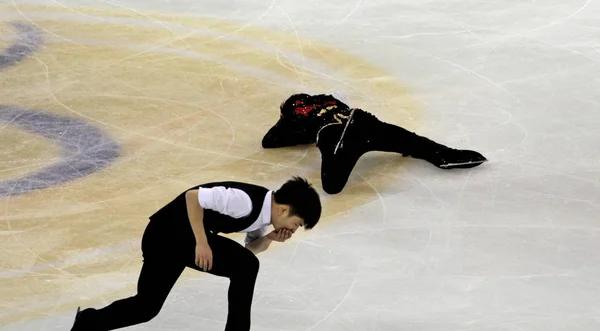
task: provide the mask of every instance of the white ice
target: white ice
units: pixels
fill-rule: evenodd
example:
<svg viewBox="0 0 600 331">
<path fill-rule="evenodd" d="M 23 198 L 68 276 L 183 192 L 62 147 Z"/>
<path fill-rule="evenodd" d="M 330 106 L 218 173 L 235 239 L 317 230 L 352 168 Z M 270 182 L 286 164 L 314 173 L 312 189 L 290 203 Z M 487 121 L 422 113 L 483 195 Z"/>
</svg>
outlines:
<svg viewBox="0 0 600 331">
<path fill-rule="evenodd" d="M 155 0 L 75 1 L 59 0 L 50 2 L 66 6 L 85 5 L 169 11 L 215 17 L 283 31 L 343 49 L 381 67 L 409 87 L 415 98 L 423 105 L 425 126 L 422 133 L 454 146 L 479 150 L 491 161 L 480 168 L 450 173 L 419 162 L 407 162 L 401 175 L 389 177 L 394 185 L 378 192 L 380 198 L 338 216 L 321 230 L 317 229 L 261 257 L 261 270 L 254 301 L 252 330 L 377 331 L 413 330 L 432 331 L 585 331 L 600 330 L 600 221 L 596 213 L 600 212 L 600 38 L 600 3 L 592 0 L 484 1 L 452 0 L 373 0 L 355 1 L 327 0 L 221 1 Z M 158 318 L 129 330 L 224 330 L 227 280 L 205 277 L 178 282 Z M 34 320 L 0 326 L 1 331 L 42 330 L 68 330 L 72 324 L 73 310 Z M 356 167 L 354 178 L 385 156 L 376 155 L 363 159 Z M 135 283 L 136 274 L 126 280 Z"/>
</svg>

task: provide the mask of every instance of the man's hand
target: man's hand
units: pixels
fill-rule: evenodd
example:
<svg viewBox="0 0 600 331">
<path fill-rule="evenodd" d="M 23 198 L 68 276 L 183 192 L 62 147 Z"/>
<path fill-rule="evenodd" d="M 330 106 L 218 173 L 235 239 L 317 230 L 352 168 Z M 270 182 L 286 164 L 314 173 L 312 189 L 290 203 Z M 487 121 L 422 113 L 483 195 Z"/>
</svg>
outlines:
<svg viewBox="0 0 600 331">
<path fill-rule="evenodd" d="M 283 242 L 289 239 L 293 234 L 294 233 L 290 230 L 286 229 L 278 229 L 280 230 L 275 230 L 271 232 L 267 235 L 268 238 L 274 241 Z"/>
<path fill-rule="evenodd" d="M 212 265 L 213 259 L 212 251 L 208 243 L 200 242 L 196 244 L 195 253 L 195 264 L 199 267 L 205 271 L 208 271 L 212 269 Z"/>
</svg>

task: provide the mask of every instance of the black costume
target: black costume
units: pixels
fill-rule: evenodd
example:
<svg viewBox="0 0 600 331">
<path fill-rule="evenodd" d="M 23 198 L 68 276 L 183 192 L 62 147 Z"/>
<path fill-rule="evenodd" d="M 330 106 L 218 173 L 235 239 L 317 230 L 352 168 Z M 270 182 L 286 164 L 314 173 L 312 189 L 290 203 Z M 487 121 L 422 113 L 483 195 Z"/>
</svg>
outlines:
<svg viewBox="0 0 600 331">
<path fill-rule="evenodd" d="M 174 284 L 186 267 L 202 271 L 195 263 L 195 252 L 196 240 L 187 215 L 185 191 L 171 202 L 152 215 L 143 235 L 141 246 L 144 261 L 139 278 L 136 295 L 116 301 L 101 309 L 89 308 L 77 313 L 76 321 L 71 331 L 107 331 L 147 322 L 158 314 Z M 230 279 L 228 294 L 228 310 L 226 331 L 246 331 L 250 330 L 252 300 L 259 267 L 259 260 L 252 252 L 233 240 L 217 234 L 239 232 L 252 224 L 259 217 L 268 189 L 263 187 L 245 183 L 233 182 L 222 182 L 199 185 L 188 190 L 218 186 L 240 189 L 248 194 L 252 202 L 252 212 L 246 217 L 238 219 L 208 209 L 204 210 L 203 221 L 208 242 L 213 254 L 213 267 L 208 273 Z"/>
<path fill-rule="evenodd" d="M 263 148 L 275 148 L 316 143 L 321 153 L 321 177 L 323 188 L 328 194 L 336 194 L 343 190 L 354 167 L 361 156 L 370 151 L 393 152 L 424 160 L 442 169 L 465 168 L 475 167 L 488 160 L 478 152 L 467 150 L 459 150 L 451 148 L 397 126 L 381 121 L 374 115 L 361 109 L 352 108 L 330 95 L 293 94 L 280 107 L 280 119 L 266 134 L 262 141 Z"/>
</svg>

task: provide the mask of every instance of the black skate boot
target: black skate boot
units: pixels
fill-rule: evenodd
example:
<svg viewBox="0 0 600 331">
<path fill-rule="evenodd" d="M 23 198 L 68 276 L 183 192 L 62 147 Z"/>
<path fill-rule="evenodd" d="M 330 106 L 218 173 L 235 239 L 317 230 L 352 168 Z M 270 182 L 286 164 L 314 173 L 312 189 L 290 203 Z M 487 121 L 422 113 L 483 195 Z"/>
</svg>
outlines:
<svg viewBox="0 0 600 331">
<path fill-rule="evenodd" d="M 410 140 L 411 144 L 403 154 L 406 156 L 411 156 L 414 158 L 424 160 L 441 169 L 473 168 L 482 164 L 488 160 L 481 154 L 475 151 L 469 150 L 462 150 L 451 148 L 424 137 L 411 133 L 412 137 Z"/>
<path fill-rule="evenodd" d="M 434 164 L 437 168 L 446 169 L 471 168 L 481 165 L 488 160 L 485 157 L 479 153 L 475 151 L 469 150 L 460 150 L 449 148 L 440 151 L 436 151 L 431 159 L 430 163 Z"/>
<path fill-rule="evenodd" d="M 355 130 L 360 132 L 360 134 L 366 142 L 363 148 L 369 151 L 393 152 L 401 154 L 406 157 L 410 156 L 417 159 L 421 159 L 426 161 L 441 169 L 468 168 L 476 167 L 487 161 L 485 157 L 476 151 L 468 150 L 460 150 L 449 147 L 405 129 L 399 126 L 380 121 L 371 114 L 361 110 L 353 115 Z"/>
</svg>

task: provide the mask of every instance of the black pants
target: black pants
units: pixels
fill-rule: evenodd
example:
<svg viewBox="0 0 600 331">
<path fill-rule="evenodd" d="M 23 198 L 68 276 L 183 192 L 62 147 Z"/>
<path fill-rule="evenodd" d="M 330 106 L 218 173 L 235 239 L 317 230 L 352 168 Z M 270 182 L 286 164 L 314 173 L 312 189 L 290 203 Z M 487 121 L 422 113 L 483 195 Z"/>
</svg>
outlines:
<svg viewBox="0 0 600 331">
<path fill-rule="evenodd" d="M 373 151 L 397 153 L 426 161 L 439 168 L 449 169 L 456 168 L 469 168 L 474 167 L 486 161 L 485 157 L 476 151 L 455 149 L 447 146 L 398 126 L 381 121 L 371 114 L 356 108 L 348 125 L 329 125 L 320 130 L 317 145 L 321 153 L 321 178 L 324 191 L 330 194 L 335 194 L 341 192 L 345 186 L 353 169 L 361 157 L 366 153 Z"/>
<path fill-rule="evenodd" d="M 435 164 L 440 163 L 436 157 L 440 151 L 449 148 L 445 146 L 427 138 L 418 135 L 399 126 L 381 121 L 370 113 L 357 109 L 348 125 L 340 124 L 326 126 L 320 131 L 317 145 L 321 153 L 321 178 L 324 191 L 330 194 L 335 194 L 342 191 L 359 159 L 365 154 L 372 151 L 391 152 L 426 160 Z"/>
<path fill-rule="evenodd" d="M 116 301 L 101 309 L 87 309 L 82 311 L 74 329 L 88 331 L 92 330 L 99 331 L 112 330 L 146 322 L 157 316 L 173 286 L 185 268 L 188 267 L 200 270 L 194 263 L 195 251 L 195 245 L 190 245 L 189 241 L 165 240 L 169 236 L 168 232 L 152 229 L 151 225 L 146 229 L 142 242 L 144 261 L 139 277 L 136 295 Z M 230 284 L 228 294 L 228 311 L 226 331 L 250 331 L 251 317 L 251 308 L 255 284 L 259 268 L 259 261 L 253 253 L 238 243 L 228 238 L 213 234 L 207 233 L 208 241 L 213 254 L 213 267 L 208 273 L 215 275 L 230 278 Z"/>
</svg>

